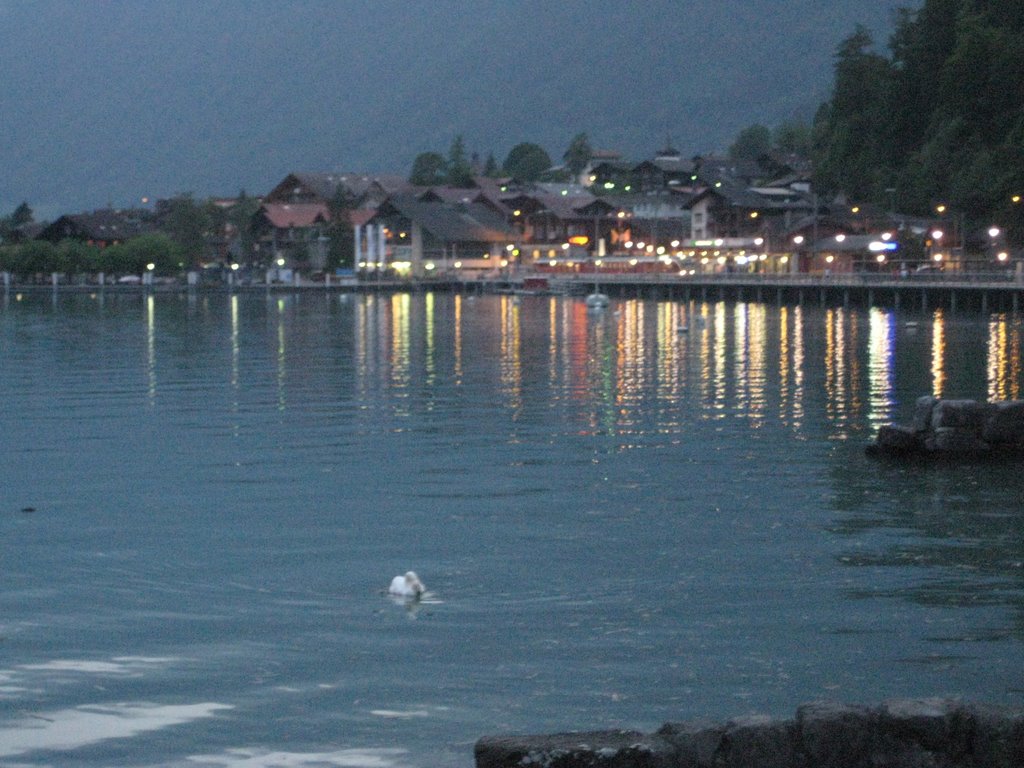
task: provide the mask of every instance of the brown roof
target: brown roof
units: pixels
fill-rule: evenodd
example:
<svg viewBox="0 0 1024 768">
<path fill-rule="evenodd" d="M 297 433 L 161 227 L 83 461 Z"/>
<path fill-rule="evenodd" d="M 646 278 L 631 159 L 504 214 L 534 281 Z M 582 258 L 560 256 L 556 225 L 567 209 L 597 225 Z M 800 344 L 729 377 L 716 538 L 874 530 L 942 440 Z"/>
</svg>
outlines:
<svg viewBox="0 0 1024 768">
<path fill-rule="evenodd" d="M 322 203 L 268 203 L 263 205 L 261 209 L 265 217 L 275 228 L 304 227 L 309 227 L 319 223 L 326 223 L 330 218 L 330 214 L 326 205 Z"/>
</svg>

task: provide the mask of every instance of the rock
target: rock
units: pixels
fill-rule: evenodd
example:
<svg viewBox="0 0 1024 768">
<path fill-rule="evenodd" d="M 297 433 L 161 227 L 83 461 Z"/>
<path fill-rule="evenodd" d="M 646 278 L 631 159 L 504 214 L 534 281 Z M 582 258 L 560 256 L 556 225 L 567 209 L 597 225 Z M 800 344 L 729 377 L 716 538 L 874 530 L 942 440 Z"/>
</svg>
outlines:
<svg viewBox="0 0 1024 768">
<path fill-rule="evenodd" d="M 935 403 L 932 410 L 931 429 L 951 428 L 974 433 L 979 439 L 987 420 L 991 407 L 986 403 L 980 403 L 974 400 L 940 400 Z"/>
<path fill-rule="evenodd" d="M 953 454 L 981 454 L 990 450 L 990 446 L 979 438 L 979 434 L 972 430 L 950 427 L 937 427 L 925 439 L 924 444 L 927 450 L 935 452 Z"/>
<path fill-rule="evenodd" d="M 990 410 L 981 433 L 982 440 L 994 445 L 1020 447 L 1024 447 L 1024 401 L 1008 401 L 994 404 Z"/>
<path fill-rule="evenodd" d="M 957 700 L 931 698 L 919 700 L 896 700 L 883 703 L 879 718 L 879 742 L 885 753 L 896 755 L 909 766 L 952 765 L 964 765 L 965 756 L 970 753 L 972 722 L 969 712 L 965 710 Z"/>
<path fill-rule="evenodd" d="M 675 751 L 671 744 L 656 735 L 647 735 L 634 731 L 598 731 L 593 732 L 566 733 L 543 736 L 487 737 L 479 739 L 474 748 L 476 768 L 675 768 Z"/>
<path fill-rule="evenodd" d="M 914 415 L 911 427 L 914 432 L 925 432 L 930 428 L 934 406 L 939 400 L 933 396 L 924 396 L 918 398 L 915 405 Z"/>
<path fill-rule="evenodd" d="M 879 717 L 877 711 L 864 707 L 831 702 L 816 702 L 797 708 L 798 741 L 809 765 L 819 768 L 873 768 L 873 756 Z"/>
<path fill-rule="evenodd" d="M 793 721 L 781 721 L 759 716 L 729 721 L 712 765 L 733 768 L 790 768 L 796 763 L 797 757 L 795 738 L 796 728 Z"/>
<path fill-rule="evenodd" d="M 710 768 L 726 731 L 725 725 L 712 723 L 705 720 L 664 724 L 657 734 L 673 746 L 676 751 L 678 768 Z"/>
<path fill-rule="evenodd" d="M 897 425 L 885 425 L 880 428 L 876 437 L 875 446 L 876 452 L 883 454 L 907 454 L 921 452 L 924 448 L 924 443 L 919 434 L 910 428 Z"/>
<path fill-rule="evenodd" d="M 974 718 L 974 726 L 971 742 L 971 752 L 977 766 L 988 768 L 1019 768 L 1024 765 L 1024 710 L 1018 709 L 1014 710 L 983 705 L 975 705 L 970 708 Z"/>
</svg>

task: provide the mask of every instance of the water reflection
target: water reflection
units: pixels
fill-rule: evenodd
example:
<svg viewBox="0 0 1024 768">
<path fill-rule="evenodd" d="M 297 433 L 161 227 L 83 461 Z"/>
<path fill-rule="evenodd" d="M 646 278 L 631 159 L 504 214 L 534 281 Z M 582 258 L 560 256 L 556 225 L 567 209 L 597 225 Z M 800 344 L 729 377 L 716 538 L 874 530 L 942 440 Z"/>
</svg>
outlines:
<svg viewBox="0 0 1024 768">
<path fill-rule="evenodd" d="M 944 395 L 945 375 L 945 326 L 943 310 L 935 310 L 933 315 L 932 330 L 931 364 L 932 380 L 932 396 L 940 398 Z"/>
<path fill-rule="evenodd" d="M 1016 400 L 1021 398 L 1021 325 L 1020 318 L 1001 313 L 990 318 L 988 333 L 987 358 L 988 399 L 993 400 Z"/>
<path fill-rule="evenodd" d="M 894 360 L 895 346 L 895 319 L 893 313 L 877 308 L 872 308 L 869 312 L 869 360 L 868 364 L 870 385 L 868 420 L 875 428 L 893 421 L 893 411 L 895 403 L 893 391 Z"/>
</svg>

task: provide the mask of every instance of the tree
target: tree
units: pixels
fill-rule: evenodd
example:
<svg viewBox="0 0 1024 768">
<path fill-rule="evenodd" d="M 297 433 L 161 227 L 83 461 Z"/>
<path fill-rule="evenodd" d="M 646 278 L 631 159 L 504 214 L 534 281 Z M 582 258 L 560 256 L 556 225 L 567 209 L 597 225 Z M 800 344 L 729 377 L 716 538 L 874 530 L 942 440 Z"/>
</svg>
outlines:
<svg viewBox="0 0 1024 768">
<path fill-rule="evenodd" d="M 189 266 L 196 265 L 206 253 L 206 238 L 213 224 L 208 208 L 195 202 L 190 192 L 160 203 L 158 213 L 162 230 L 183 249 L 185 263 Z"/>
<path fill-rule="evenodd" d="M 446 184 L 455 187 L 470 187 L 472 183 L 472 169 L 466 156 L 466 152 L 462 135 L 460 134 L 455 137 L 450 148 L 446 166 Z"/>
<path fill-rule="evenodd" d="M 495 178 L 499 176 L 500 170 L 493 154 L 493 152 L 489 152 L 484 166 L 483 173 L 484 176 L 490 178 Z"/>
<path fill-rule="evenodd" d="M 747 160 L 758 161 L 767 156 L 771 150 L 771 131 L 766 127 L 759 124 L 754 124 L 742 130 L 738 135 L 729 149 L 729 157 L 736 160 Z"/>
<path fill-rule="evenodd" d="M 326 265 L 327 269 L 344 268 L 352 268 L 354 264 L 355 251 L 354 242 L 354 229 L 351 222 L 351 213 L 356 207 L 356 199 L 346 185 L 339 185 L 328 204 L 331 216 L 326 232 L 329 241 Z"/>
<path fill-rule="evenodd" d="M 422 152 L 415 158 L 409 178 L 410 183 L 417 186 L 432 186 L 444 184 L 447 176 L 446 169 L 446 162 L 443 156 L 436 152 Z"/>
<path fill-rule="evenodd" d="M 258 199 L 247 195 L 244 190 L 240 190 L 239 194 L 234 204 L 229 207 L 226 213 L 227 224 L 234 231 L 234 235 L 238 241 L 240 251 L 246 263 L 250 262 L 255 249 L 255 239 L 253 229 L 253 221 L 260 207 L 260 203 Z"/>
<path fill-rule="evenodd" d="M 586 133 L 579 133 L 572 140 L 563 157 L 567 169 L 573 178 L 579 177 L 588 164 L 592 157 L 592 149 L 588 137 Z"/>
<path fill-rule="evenodd" d="M 507 174 L 519 180 L 531 182 L 539 179 L 543 173 L 551 167 L 551 161 L 546 151 L 537 144 L 525 142 L 516 145 L 510 151 L 504 163 L 504 169 Z"/>
<path fill-rule="evenodd" d="M 33 211 L 26 202 L 22 202 L 10 215 L 0 219 L 0 240 L 6 240 L 10 238 L 18 228 L 34 220 Z"/>
<path fill-rule="evenodd" d="M 779 124 L 774 130 L 772 136 L 772 143 L 774 150 L 784 155 L 794 155 L 804 158 L 809 158 L 811 150 L 811 129 L 809 125 L 803 122 L 795 121 L 789 121 Z"/>
</svg>

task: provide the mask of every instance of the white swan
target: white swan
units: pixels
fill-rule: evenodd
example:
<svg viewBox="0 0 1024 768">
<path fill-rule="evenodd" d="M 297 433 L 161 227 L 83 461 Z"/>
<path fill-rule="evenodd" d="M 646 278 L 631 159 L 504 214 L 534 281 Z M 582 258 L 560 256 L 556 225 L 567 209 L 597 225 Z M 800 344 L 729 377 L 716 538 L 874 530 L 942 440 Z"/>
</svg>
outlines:
<svg viewBox="0 0 1024 768">
<path fill-rule="evenodd" d="M 389 588 L 389 594 L 400 597 L 414 599 L 419 599 L 427 590 L 414 571 L 409 571 L 403 575 L 399 575 L 394 577 Z"/>
</svg>

